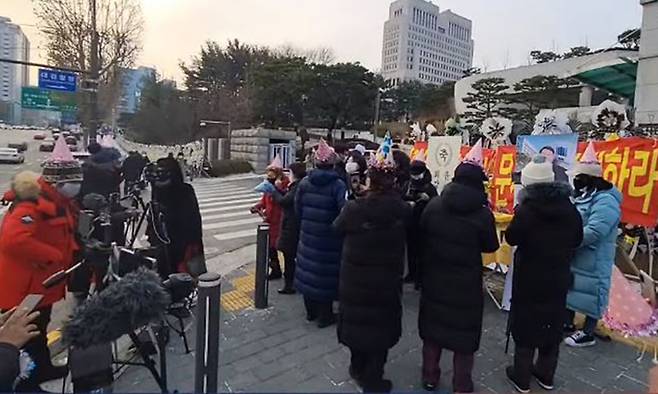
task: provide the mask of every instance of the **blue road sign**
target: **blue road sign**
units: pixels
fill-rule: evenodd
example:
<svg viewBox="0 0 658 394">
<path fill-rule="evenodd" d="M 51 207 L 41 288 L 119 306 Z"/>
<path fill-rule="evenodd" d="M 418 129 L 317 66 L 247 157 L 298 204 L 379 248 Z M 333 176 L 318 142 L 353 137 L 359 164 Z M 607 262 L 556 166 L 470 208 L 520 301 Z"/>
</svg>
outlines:
<svg viewBox="0 0 658 394">
<path fill-rule="evenodd" d="M 43 89 L 68 92 L 75 92 L 77 84 L 77 75 L 74 73 L 45 69 L 39 69 L 39 73 L 38 86 Z"/>
</svg>

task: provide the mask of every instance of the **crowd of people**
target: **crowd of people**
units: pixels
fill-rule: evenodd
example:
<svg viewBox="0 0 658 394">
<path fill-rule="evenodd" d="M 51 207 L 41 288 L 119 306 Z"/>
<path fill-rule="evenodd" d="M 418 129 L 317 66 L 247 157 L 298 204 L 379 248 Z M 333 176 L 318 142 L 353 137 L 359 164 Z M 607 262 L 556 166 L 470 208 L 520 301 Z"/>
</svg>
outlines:
<svg viewBox="0 0 658 394">
<path fill-rule="evenodd" d="M 194 189 L 185 182 L 180 164 L 175 158 L 162 158 L 150 166 L 146 157 L 134 151 L 123 162 L 119 150 L 95 143 L 88 145 L 90 157 L 82 164 L 74 158 L 63 139 L 59 139 L 52 154 L 43 164 L 42 174 L 24 170 L 13 177 L 10 190 L 3 196 L 3 201 L 10 205 L 3 219 L 0 234 L 0 392 L 41 392 L 40 383 L 62 378 L 68 374 L 67 366 L 53 365 L 47 339 L 47 329 L 50 322 L 54 303 L 64 300 L 67 289 L 77 303 L 85 302 L 91 290 L 97 291 L 103 287 L 108 265 L 107 255 L 100 254 L 87 243 L 87 237 L 101 242 L 104 247 L 113 242 L 123 246 L 125 241 L 125 220 L 115 213 L 114 208 L 121 210 L 121 204 L 111 205 L 121 198 L 120 185 L 141 181 L 143 173 L 150 172 L 152 191 L 150 201 L 151 212 L 146 230 L 151 248 L 160 249 L 157 269 L 164 280 L 170 273 L 199 271 L 194 265 L 199 263 L 204 266 L 201 218 Z M 99 209 L 84 207 L 89 196 L 106 201 L 112 215 L 110 232 L 106 232 L 102 225 L 92 226 L 91 234 L 81 234 L 78 226 L 82 209 Z M 76 269 L 66 282 L 47 288 L 42 283 L 54 274 L 72 267 L 81 260 L 87 262 Z M 35 295 L 41 298 L 37 304 L 25 310 L 21 305 L 24 300 Z"/>
<path fill-rule="evenodd" d="M 287 176 L 279 159 L 268 166 L 266 181 L 258 187 L 264 197 L 252 210 L 270 224 L 270 280 L 284 279 L 281 295 L 302 294 L 308 321 L 323 329 L 337 324 L 337 339 L 351 350 L 349 374 L 366 392 L 391 392 L 393 384 L 383 376 L 389 351 L 402 337 L 402 291 L 405 281 L 420 291 L 418 329 L 422 345 L 422 385 L 428 392 L 440 387 L 440 359 L 446 349 L 454 354 L 452 386 L 455 392 L 474 392 L 472 373 L 481 339 L 484 307 L 482 254 L 496 252 L 501 241 L 487 195 L 481 152 L 476 147 L 455 170 L 453 179 L 439 194 L 432 183 L 432 174 L 422 160 L 411 160 L 387 139 L 377 152 L 366 159 L 363 146 L 338 153 L 322 140 L 313 154 L 313 169 L 308 173 L 305 163 L 292 163 Z M 54 304 L 64 298 L 67 287 L 81 303 L 105 273 L 92 265 L 77 271 L 69 282 L 46 289 L 43 280 L 85 258 L 86 247 L 77 233 L 77 218 L 85 196 L 96 194 L 107 198 L 119 194 L 122 181 L 136 181 L 137 167 L 150 174 L 152 214 L 147 233 L 152 245 L 160 246 L 165 257 L 158 268 L 163 278 L 174 272 L 189 272 L 203 257 L 201 216 L 193 187 L 186 182 L 178 157 L 165 157 L 150 165 L 134 151 L 121 166 L 117 151 L 92 144 L 90 159 L 82 166 L 60 142 L 50 158 L 44 162 L 42 174 L 24 172 L 17 174 L 3 200 L 11 204 L 2 222 L 0 243 L 0 390 L 40 391 L 39 383 L 66 376 L 67 367 L 52 365 L 46 334 Z M 620 213 L 621 194 L 604 178 L 592 144 L 570 174 L 571 186 L 557 173 L 547 148 L 521 171 L 521 185 L 514 217 L 505 232 L 505 241 L 516 247 L 509 329 L 515 343 L 514 363 L 506 371 L 508 378 L 518 392 L 528 392 L 533 377 L 543 389 L 553 389 L 561 342 L 578 348 L 595 345 L 594 328 L 607 307 Z M 17 308 L 30 293 L 43 296 L 34 311 Z M 112 224 L 111 241 L 122 242 L 124 225 L 120 220 Z M 576 312 L 586 316 L 581 331 L 573 325 Z"/>
<path fill-rule="evenodd" d="M 267 170 L 267 181 L 257 187 L 264 197 L 252 211 L 260 213 L 270 226 L 270 280 L 286 277 L 280 293 L 288 295 L 298 292 L 303 296 L 307 320 L 325 328 L 337 323 L 337 339 L 351 350 L 349 374 L 366 392 L 389 392 L 393 383 L 383 377 L 388 352 L 400 340 L 402 329 L 402 284 L 409 283 L 421 292 L 418 325 L 422 346 L 422 385 L 428 392 L 438 389 L 442 372 L 438 366 L 445 349 L 454 353 L 452 387 L 455 392 L 474 392 L 472 373 L 482 333 L 484 303 L 482 254 L 496 252 L 501 241 L 486 190 L 487 176 L 482 166 L 482 153 L 476 147 L 455 170 L 453 179 L 439 194 L 432 183 L 432 175 L 423 160 L 411 160 L 387 139 L 374 156 L 364 157 L 365 149 L 361 145 L 348 152 L 337 152 L 322 140 L 314 152 L 313 169 L 306 175 L 306 163 L 291 164 L 292 179 L 288 180 L 278 159 Z M 513 285 L 509 327 L 515 343 L 514 363 L 506 371 L 509 382 L 521 393 L 529 392 L 532 378 L 545 390 L 553 389 L 561 342 L 577 348 L 595 345 L 594 330 L 607 305 L 615 253 L 614 245 L 621 214 L 621 194 L 602 177 L 602 169 L 591 144 L 565 183 L 563 172 L 556 173 L 551 149 L 545 148 L 521 171 L 521 187 L 513 219 L 503 236 L 515 248 Z M 584 326 L 578 331 L 574 325 L 575 312 L 585 316 Z M 285 267 L 282 273 L 277 251 L 283 254 Z"/>
</svg>

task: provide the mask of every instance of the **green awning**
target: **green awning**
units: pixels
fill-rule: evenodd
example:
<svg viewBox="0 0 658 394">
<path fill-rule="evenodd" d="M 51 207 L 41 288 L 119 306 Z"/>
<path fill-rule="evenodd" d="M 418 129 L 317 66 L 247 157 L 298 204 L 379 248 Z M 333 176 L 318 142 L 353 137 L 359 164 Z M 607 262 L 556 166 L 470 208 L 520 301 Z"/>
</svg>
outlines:
<svg viewBox="0 0 658 394">
<path fill-rule="evenodd" d="M 583 83 L 589 85 L 602 89 L 626 98 L 633 100 L 635 95 L 635 91 L 637 72 L 637 63 L 627 62 L 593 69 L 574 75 L 574 77 Z"/>
</svg>

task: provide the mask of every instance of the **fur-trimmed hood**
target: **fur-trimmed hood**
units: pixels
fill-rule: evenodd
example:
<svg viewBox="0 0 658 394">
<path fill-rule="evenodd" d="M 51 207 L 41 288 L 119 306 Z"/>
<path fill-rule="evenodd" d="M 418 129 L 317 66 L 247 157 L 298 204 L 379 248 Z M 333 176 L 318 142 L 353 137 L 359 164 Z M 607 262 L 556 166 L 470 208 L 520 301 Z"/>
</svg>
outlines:
<svg viewBox="0 0 658 394">
<path fill-rule="evenodd" d="M 11 184 L 11 190 L 5 194 L 4 198 L 6 201 L 23 200 L 37 200 L 41 193 L 42 189 L 39 181 L 40 175 L 31 171 L 24 171 L 15 175 Z"/>
<path fill-rule="evenodd" d="M 519 204 L 531 206 L 539 215 L 549 218 L 557 218 L 567 214 L 567 211 L 572 209 L 573 205 L 570 199 L 572 189 L 569 185 L 558 182 L 553 182 L 549 183 L 538 183 L 529 185 L 522 190 L 519 196 Z"/>
</svg>

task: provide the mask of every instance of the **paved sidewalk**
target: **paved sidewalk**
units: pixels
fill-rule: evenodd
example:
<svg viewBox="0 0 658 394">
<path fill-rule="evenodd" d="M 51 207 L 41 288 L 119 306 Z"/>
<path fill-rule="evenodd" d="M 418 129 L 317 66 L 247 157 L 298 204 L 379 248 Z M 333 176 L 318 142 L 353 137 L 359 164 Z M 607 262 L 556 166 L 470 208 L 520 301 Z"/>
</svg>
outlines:
<svg viewBox="0 0 658 394">
<path fill-rule="evenodd" d="M 252 265 L 232 272 L 223 282 L 223 292 L 230 301 L 223 300 L 220 351 L 220 390 L 225 392 L 355 392 L 359 389 L 348 377 L 349 352 L 337 342 L 335 327 L 321 330 L 306 321 L 301 296 L 281 296 L 275 292 L 280 283 L 273 283 L 270 289 L 270 309 L 262 311 L 254 310 L 247 296 L 253 279 Z M 638 363 L 636 349 L 617 342 L 599 343 L 595 348 L 574 350 L 563 346 L 556 382 L 558 392 L 583 393 L 606 392 L 647 392 L 647 373 L 652 366 L 650 354 Z M 512 391 L 505 379 L 504 369 L 511 361 L 511 355 L 504 354 L 506 317 L 488 299 L 485 304 L 484 329 L 481 348 L 476 357 L 474 380 L 479 392 L 505 393 Z M 418 294 L 407 286 L 403 301 L 404 309 L 403 336 L 398 345 L 391 350 L 386 368 L 386 376 L 393 381 L 395 392 L 420 392 L 421 343 L 417 332 Z M 194 384 L 194 355 L 184 355 L 181 341 L 173 336 L 169 349 L 169 391 L 192 392 Z M 115 387 L 115 392 L 157 392 L 157 387 L 146 370 L 132 367 L 119 379 Z M 443 357 L 441 392 L 449 392 L 451 384 L 451 357 Z M 188 332 L 193 346 L 194 328 Z M 542 391 L 537 386 L 533 386 L 534 391 Z"/>
</svg>

